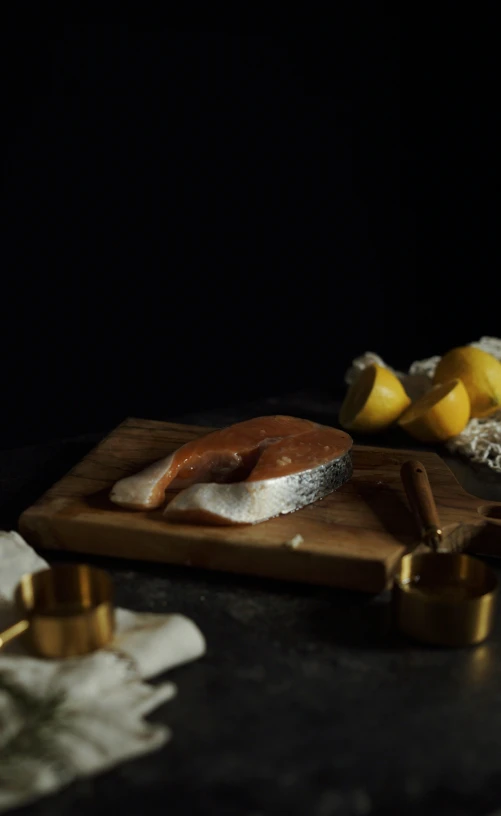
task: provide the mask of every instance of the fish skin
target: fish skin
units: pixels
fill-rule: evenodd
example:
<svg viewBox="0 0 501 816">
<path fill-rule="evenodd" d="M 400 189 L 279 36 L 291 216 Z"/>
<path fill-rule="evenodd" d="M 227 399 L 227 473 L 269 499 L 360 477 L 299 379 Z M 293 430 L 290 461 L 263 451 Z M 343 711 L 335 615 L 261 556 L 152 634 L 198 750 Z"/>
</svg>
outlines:
<svg viewBox="0 0 501 816">
<path fill-rule="evenodd" d="M 283 513 L 292 512 L 325 496 L 342 485 L 351 475 L 351 437 L 344 432 L 309 421 L 291 417 L 273 416 L 255 418 L 214 432 L 186 444 L 163 459 L 152 464 L 139 473 L 117 481 L 110 494 L 110 499 L 121 506 L 140 510 L 157 508 L 165 502 L 165 492 L 168 487 L 184 488 L 166 507 L 165 516 L 168 520 L 188 523 L 223 524 L 253 524 Z"/>
<path fill-rule="evenodd" d="M 283 514 L 294 512 L 300 508 L 324 498 L 351 478 L 352 472 L 351 454 L 347 453 L 340 458 L 314 468 L 283 476 L 261 481 L 245 481 L 232 484 L 197 484 L 185 489 L 170 501 L 164 512 L 165 517 L 172 522 L 191 524 L 224 525 L 255 524 Z"/>
</svg>

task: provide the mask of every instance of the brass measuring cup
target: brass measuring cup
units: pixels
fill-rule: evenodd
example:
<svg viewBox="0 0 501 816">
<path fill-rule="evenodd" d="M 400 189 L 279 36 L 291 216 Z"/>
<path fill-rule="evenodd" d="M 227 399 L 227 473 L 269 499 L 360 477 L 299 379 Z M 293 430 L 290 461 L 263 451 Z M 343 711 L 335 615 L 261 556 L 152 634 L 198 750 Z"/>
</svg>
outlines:
<svg viewBox="0 0 501 816">
<path fill-rule="evenodd" d="M 429 480 L 424 466 L 418 460 L 409 460 L 402 465 L 401 477 L 410 506 L 418 522 L 423 542 L 428 547 L 427 551 L 407 554 L 403 557 L 395 577 L 393 589 L 394 610 L 397 626 L 406 634 L 418 640 L 438 645 L 459 647 L 480 643 L 489 636 L 493 624 L 498 582 L 495 573 L 480 560 L 462 553 L 444 550 L 441 546 L 443 542 L 443 535 Z"/>
<path fill-rule="evenodd" d="M 114 629 L 113 586 L 110 577 L 102 570 L 83 564 L 61 564 L 39 572 L 23 576 L 16 590 L 15 600 L 22 619 L 0 634 L 0 648 L 6 643 L 23 634 L 31 651 L 42 657 L 61 658 L 83 655 L 100 648 L 112 640 Z"/>
</svg>

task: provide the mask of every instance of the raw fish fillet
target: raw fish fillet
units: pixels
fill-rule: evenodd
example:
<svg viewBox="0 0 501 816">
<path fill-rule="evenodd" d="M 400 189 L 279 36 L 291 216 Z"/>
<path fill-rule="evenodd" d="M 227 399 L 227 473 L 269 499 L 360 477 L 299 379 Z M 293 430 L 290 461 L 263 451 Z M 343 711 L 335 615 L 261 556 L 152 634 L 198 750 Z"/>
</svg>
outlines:
<svg viewBox="0 0 501 816">
<path fill-rule="evenodd" d="M 352 445 L 351 437 L 342 431 L 302 419 L 284 416 L 271 416 L 251 419 L 214 432 L 186 444 L 167 457 L 151 465 L 139 473 L 117 481 L 110 494 L 111 501 L 126 508 L 144 510 L 157 508 L 165 502 L 165 492 L 168 487 L 181 490 L 168 504 L 164 512 L 169 521 L 203 524 L 254 524 L 284 513 L 289 513 L 324 497 L 339 487 L 350 478 L 352 471 L 350 450 Z"/>
</svg>

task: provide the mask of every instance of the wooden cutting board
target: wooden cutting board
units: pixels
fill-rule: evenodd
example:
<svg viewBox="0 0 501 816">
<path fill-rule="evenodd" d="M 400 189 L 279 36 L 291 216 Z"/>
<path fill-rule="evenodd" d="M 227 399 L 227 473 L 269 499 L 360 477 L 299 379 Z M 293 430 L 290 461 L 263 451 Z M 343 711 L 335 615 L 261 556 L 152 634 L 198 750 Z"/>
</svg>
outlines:
<svg viewBox="0 0 501 816">
<path fill-rule="evenodd" d="M 115 481 L 138 470 L 173 451 L 182 444 L 213 429 L 128 418 L 20 517 L 19 531 L 33 546 L 91 554 L 170 563 L 328 585 L 376 593 L 387 586 L 394 570 L 404 552 L 416 543 L 417 533 L 400 480 L 400 466 L 407 459 L 416 457 L 416 452 L 359 446 L 353 448 L 354 475 L 350 482 L 323 500 L 293 513 L 254 526 L 232 527 L 202 527 L 167 523 L 160 511 L 142 512 L 125 511 L 108 500 L 109 489 Z M 419 457 L 427 469 L 444 530 L 457 536 L 459 529 L 465 547 L 480 552 L 501 554 L 501 503 L 489 503 L 466 493 L 440 457 L 434 453 L 420 452 Z"/>
</svg>

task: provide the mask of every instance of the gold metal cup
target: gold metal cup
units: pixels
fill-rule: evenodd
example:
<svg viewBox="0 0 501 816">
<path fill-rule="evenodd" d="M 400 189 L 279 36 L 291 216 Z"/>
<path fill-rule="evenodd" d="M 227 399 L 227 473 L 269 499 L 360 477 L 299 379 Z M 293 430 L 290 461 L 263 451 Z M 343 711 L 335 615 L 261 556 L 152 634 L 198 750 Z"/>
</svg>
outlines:
<svg viewBox="0 0 501 816">
<path fill-rule="evenodd" d="M 492 629 L 497 591 L 497 577 L 481 560 L 463 554 L 442 552 L 426 552 L 404 556 L 395 577 L 393 592 L 394 613 L 397 625 L 404 633 L 420 641 L 445 646 L 460 647 L 480 643 L 488 637 Z"/>
<path fill-rule="evenodd" d="M 16 591 L 16 604 L 23 619 L 0 634 L 0 648 L 6 643 L 24 633 L 27 644 L 31 651 L 43 657 L 52 658 L 65 658 L 87 654 L 106 645 L 112 640 L 114 629 L 113 584 L 106 572 L 84 564 L 74 565 L 61 565 L 36 573 L 23 576 Z"/>
</svg>

